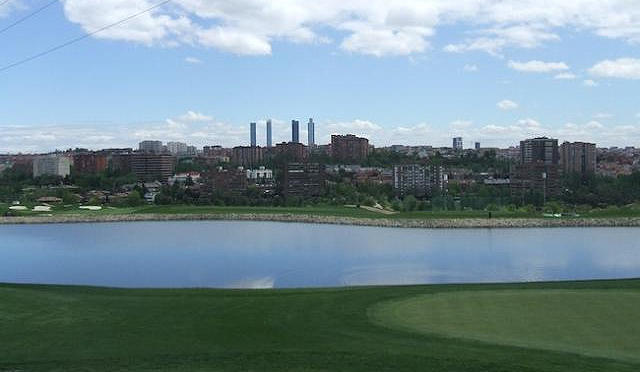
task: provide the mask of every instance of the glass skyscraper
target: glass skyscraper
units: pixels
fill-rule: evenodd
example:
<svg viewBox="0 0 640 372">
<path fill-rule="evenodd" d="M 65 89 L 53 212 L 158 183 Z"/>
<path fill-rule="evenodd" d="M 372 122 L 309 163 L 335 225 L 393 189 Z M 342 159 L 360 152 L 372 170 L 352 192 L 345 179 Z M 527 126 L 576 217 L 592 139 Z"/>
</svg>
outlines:
<svg viewBox="0 0 640 372">
<path fill-rule="evenodd" d="M 256 147 L 257 145 L 256 128 L 256 124 L 255 122 L 251 122 L 250 125 L 250 143 L 251 147 Z"/>
<path fill-rule="evenodd" d="M 299 143 L 299 121 L 297 120 L 293 120 L 291 121 L 292 127 L 292 142 L 297 143 Z"/>
<path fill-rule="evenodd" d="M 272 147 L 272 120 L 270 119 L 268 119 L 266 123 L 266 137 L 267 147 Z"/>
<path fill-rule="evenodd" d="M 313 118 L 309 118 L 308 127 L 308 146 L 311 147 L 315 145 L 315 125 L 313 121 Z"/>
</svg>

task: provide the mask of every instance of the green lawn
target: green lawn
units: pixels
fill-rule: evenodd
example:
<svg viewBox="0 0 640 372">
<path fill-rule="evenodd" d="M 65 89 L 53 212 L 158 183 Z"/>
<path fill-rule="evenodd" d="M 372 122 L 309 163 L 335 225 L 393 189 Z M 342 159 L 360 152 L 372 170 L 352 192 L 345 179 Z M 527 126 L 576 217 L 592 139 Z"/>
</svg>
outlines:
<svg viewBox="0 0 640 372">
<path fill-rule="evenodd" d="M 636 301 L 640 290 L 640 280 L 492 285 L 458 285 L 287 290 L 230 290 L 190 289 L 158 290 L 0 284 L 0 371 L 263 371 L 536 371 L 639 371 L 640 362 L 625 354 L 638 352 L 637 338 L 638 318 L 626 302 Z M 620 347 L 620 351 L 601 358 L 585 351 L 589 346 L 583 343 L 580 350 L 568 352 L 564 345 L 541 349 L 537 343 L 518 348 L 519 341 L 482 341 L 436 334 L 415 328 L 423 319 L 412 312 L 411 330 L 380 323 L 381 315 L 392 304 L 407 312 L 403 304 L 416 302 L 419 312 L 432 305 L 427 299 L 447 297 L 452 309 L 477 307 L 475 300 L 487 306 L 479 314 L 499 325 L 507 312 L 520 311 L 540 317 L 558 316 L 568 320 L 581 307 L 579 324 L 556 322 L 559 328 L 547 329 L 555 337 L 573 337 L 583 326 L 591 344 L 599 342 L 595 329 L 603 330 L 602 342 L 612 342 L 611 333 L 619 333 L 620 340 L 613 340 L 612 349 Z M 543 308 L 510 307 L 504 296 L 518 295 L 517 300 L 533 305 L 544 296 L 550 296 L 556 305 Z M 465 325 L 469 332 L 477 332 L 478 328 L 467 314 Z M 545 329 L 528 330 L 544 337 Z M 507 310 L 494 306 L 492 298 L 505 306 Z M 613 315 L 615 322 L 604 319 Z"/>
<path fill-rule="evenodd" d="M 371 310 L 371 316 L 379 323 L 390 327 L 422 333 L 433 333 L 458 338 L 471 339 L 497 344 L 572 352 L 587 355 L 640 361 L 640 291 L 552 290 L 509 290 L 504 291 L 478 291 L 422 295 L 411 298 L 383 303 Z"/>
<path fill-rule="evenodd" d="M 111 215 L 134 214 L 227 214 L 232 213 L 243 214 L 290 214 L 324 216 L 332 216 L 362 218 L 408 219 L 467 218 L 488 218 L 489 213 L 485 211 L 425 211 L 403 212 L 389 215 L 370 211 L 360 208 L 340 206 L 275 207 L 209 206 L 177 205 L 145 205 L 137 207 L 116 208 L 106 207 L 99 211 L 79 210 L 77 205 L 65 206 L 54 206 L 53 211 L 40 213 L 31 211 L 13 212 L 19 216 L 29 216 L 46 214 L 63 215 Z M 640 217 L 640 208 L 610 208 L 603 210 L 594 210 L 581 216 L 581 218 L 607 218 Z M 542 218 L 542 212 L 509 211 L 503 210 L 492 212 L 492 218 Z M 8 209 L 7 205 L 0 204 L 0 212 L 3 213 Z M 574 217 L 562 217 L 566 218 L 576 218 Z"/>
</svg>

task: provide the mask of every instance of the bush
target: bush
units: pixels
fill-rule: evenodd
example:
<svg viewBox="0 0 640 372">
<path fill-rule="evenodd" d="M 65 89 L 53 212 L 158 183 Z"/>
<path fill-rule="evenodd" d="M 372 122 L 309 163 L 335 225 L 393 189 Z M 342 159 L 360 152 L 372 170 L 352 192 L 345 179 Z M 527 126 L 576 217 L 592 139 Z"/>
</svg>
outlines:
<svg viewBox="0 0 640 372">
<path fill-rule="evenodd" d="M 402 211 L 403 207 L 402 201 L 397 198 L 396 198 L 391 202 L 391 206 L 393 210 L 398 211 Z"/>
<path fill-rule="evenodd" d="M 409 195 L 404 198 L 403 203 L 404 208 L 402 208 L 406 211 L 415 211 L 417 208 L 418 202 L 414 195 Z"/>
<path fill-rule="evenodd" d="M 87 203 L 88 205 L 97 206 L 102 204 L 100 199 L 94 196 L 92 197 L 91 197 Z"/>
<path fill-rule="evenodd" d="M 127 196 L 126 200 L 126 204 L 131 207 L 142 205 L 144 202 L 140 194 L 137 190 L 134 190 Z"/>
<path fill-rule="evenodd" d="M 544 205 L 544 209 L 543 209 L 545 213 L 555 213 L 553 214 L 559 213 L 563 210 L 563 206 L 560 203 L 556 202 L 548 202 Z"/>
<path fill-rule="evenodd" d="M 362 204 L 366 206 L 372 207 L 375 206 L 376 202 L 376 201 L 372 196 L 368 196 L 363 200 Z"/>
</svg>

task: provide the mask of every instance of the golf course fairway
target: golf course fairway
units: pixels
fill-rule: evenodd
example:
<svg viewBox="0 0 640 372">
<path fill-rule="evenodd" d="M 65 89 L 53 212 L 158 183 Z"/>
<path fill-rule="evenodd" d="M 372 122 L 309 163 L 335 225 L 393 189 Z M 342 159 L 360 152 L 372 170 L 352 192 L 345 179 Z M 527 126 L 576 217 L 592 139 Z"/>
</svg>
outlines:
<svg viewBox="0 0 640 372">
<path fill-rule="evenodd" d="M 74 286 L 0 284 L 0 371 L 310 371 L 382 371 L 531 372 L 640 371 L 640 318 L 640 280 L 597 281 L 509 284 L 444 285 L 252 290 L 206 289 L 121 289 Z"/>
<path fill-rule="evenodd" d="M 401 300 L 391 301 L 375 306 L 371 311 L 371 317 L 379 323 L 403 330 L 444 335 L 450 337 L 476 340 L 496 344 L 572 352 L 587 355 L 640 361 L 640 291 L 548 290 L 503 290 L 490 291 L 451 292 L 423 295 Z"/>
</svg>

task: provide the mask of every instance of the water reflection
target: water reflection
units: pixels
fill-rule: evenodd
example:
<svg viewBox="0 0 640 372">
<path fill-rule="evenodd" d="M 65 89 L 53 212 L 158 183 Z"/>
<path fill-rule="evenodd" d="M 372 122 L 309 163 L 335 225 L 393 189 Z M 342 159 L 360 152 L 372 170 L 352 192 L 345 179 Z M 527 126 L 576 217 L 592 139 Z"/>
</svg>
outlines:
<svg viewBox="0 0 640 372">
<path fill-rule="evenodd" d="M 493 282 L 640 277 L 639 228 L 513 229 L 423 230 L 281 223 L 201 221 L 197 222 L 157 222 L 59 225 L 0 226 L 0 282 L 26 282 L 141 287 L 204 287 L 259 288 L 470 282 Z"/>
</svg>

